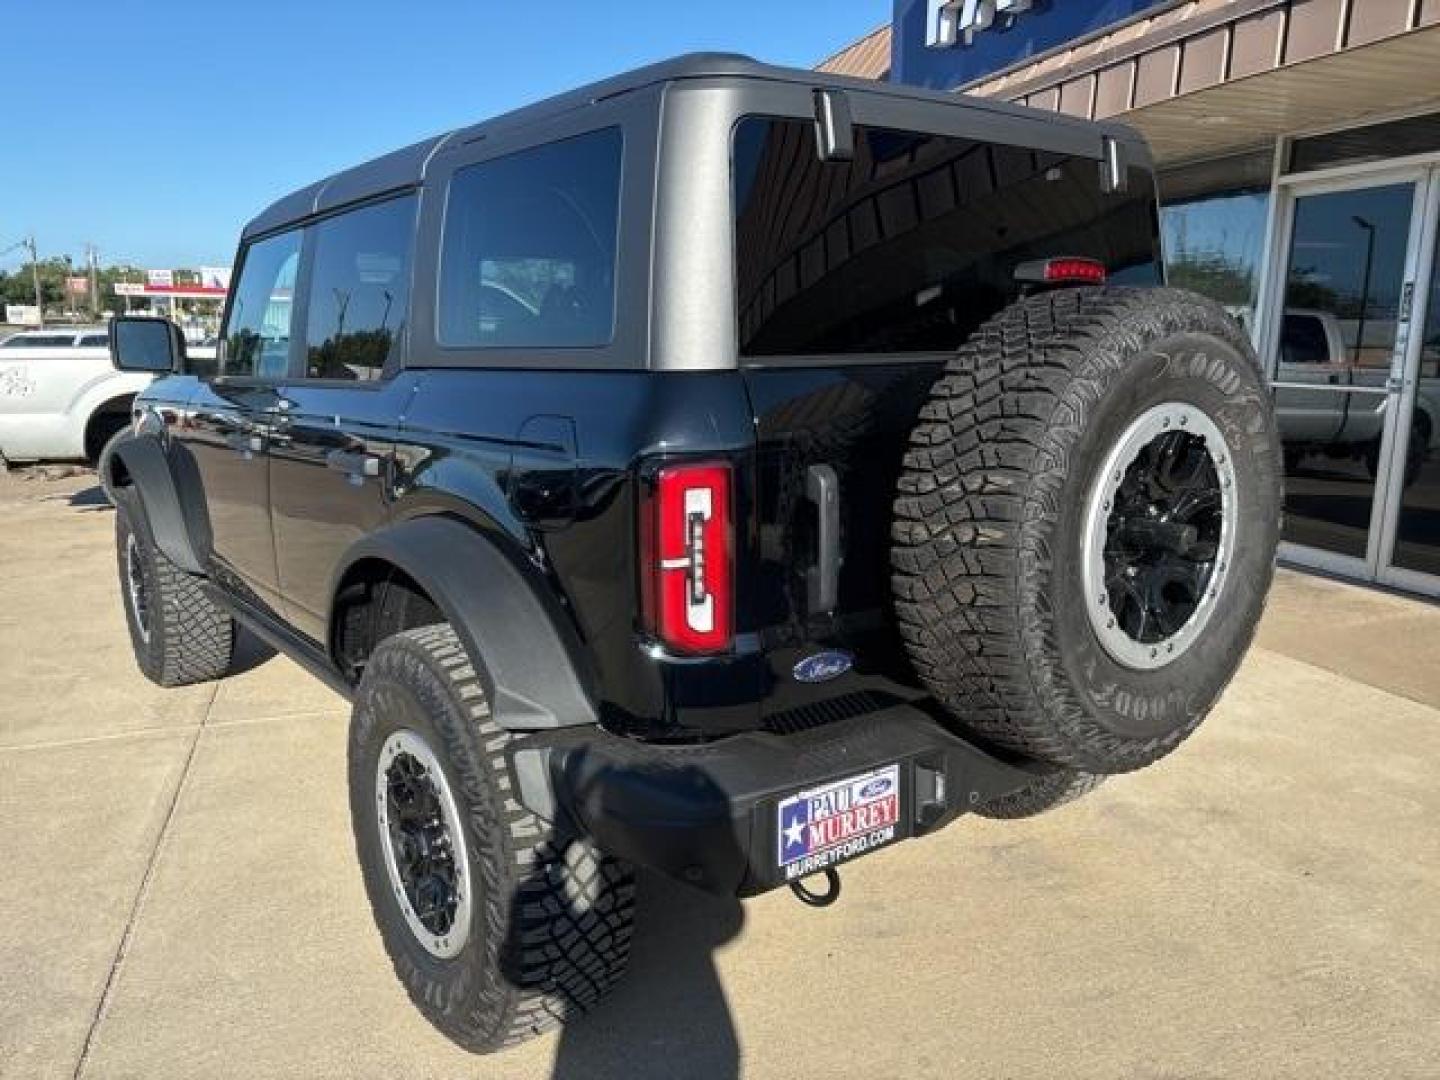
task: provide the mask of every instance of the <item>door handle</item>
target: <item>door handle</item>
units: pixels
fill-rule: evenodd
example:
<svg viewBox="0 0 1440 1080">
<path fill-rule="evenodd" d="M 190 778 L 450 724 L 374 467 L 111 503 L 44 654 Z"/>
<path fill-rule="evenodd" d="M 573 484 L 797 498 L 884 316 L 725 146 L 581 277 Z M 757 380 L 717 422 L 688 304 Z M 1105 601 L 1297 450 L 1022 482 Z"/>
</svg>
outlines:
<svg viewBox="0 0 1440 1080">
<path fill-rule="evenodd" d="M 817 507 L 818 525 L 818 549 L 816 561 L 806 572 L 808 611 L 811 615 L 833 612 L 837 605 L 838 595 L 838 577 L 841 560 L 840 552 L 838 478 L 832 465 L 810 465 L 806 475 L 806 497 Z"/>
<path fill-rule="evenodd" d="M 330 450 L 326 456 L 326 464 L 329 469 L 343 473 L 353 480 L 358 481 L 366 477 L 378 477 L 380 472 L 380 458 L 373 454 L 340 450 Z"/>
</svg>

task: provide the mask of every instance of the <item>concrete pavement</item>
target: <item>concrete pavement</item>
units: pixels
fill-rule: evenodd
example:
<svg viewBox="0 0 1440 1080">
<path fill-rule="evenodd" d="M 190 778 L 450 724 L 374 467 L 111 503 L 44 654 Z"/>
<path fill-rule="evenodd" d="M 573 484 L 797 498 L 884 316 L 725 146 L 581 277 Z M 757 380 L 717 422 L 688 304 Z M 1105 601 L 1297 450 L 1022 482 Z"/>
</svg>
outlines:
<svg viewBox="0 0 1440 1080">
<path fill-rule="evenodd" d="M 1256 648 L 1216 714 L 1177 756 L 1149 771 L 1112 781 L 1078 805 L 1026 823 L 964 821 L 935 839 L 902 845 L 846 868 L 841 903 L 816 912 L 779 893 L 739 905 L 645 878 L 632 974 L 613 999 L 588 1020 L 498 1058 L 463 1055 L 419 1019 L 391 974 L 368 913 L 350 838 L 344 782 L 345 706 L 288 661 L 248 651 L 250 670 L 219 684 L 162 692 L 134 669 L 115 588 L 110 516 L 87 478 L 35 482 L 0 477 L 0 999 L 0 1077 L 789 1077 L 793 1076 L 1418 1077 L 1440 1074 L 1440 676 L 1440 608 L 1294 574 L 1283 574 Z"/>
</svg>

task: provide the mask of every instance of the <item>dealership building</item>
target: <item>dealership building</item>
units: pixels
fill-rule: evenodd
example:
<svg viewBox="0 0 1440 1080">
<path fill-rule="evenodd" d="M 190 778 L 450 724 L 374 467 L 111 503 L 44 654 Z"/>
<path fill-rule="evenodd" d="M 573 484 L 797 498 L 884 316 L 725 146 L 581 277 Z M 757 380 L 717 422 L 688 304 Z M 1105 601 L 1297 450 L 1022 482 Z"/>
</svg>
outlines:
<svg viewBox="0 0 1440 1080">
<path fill-rule="evenodd" d="M 1420 593 L 1440 595 L 1440 134 L 1440 0 L 895 0 L 893 21 L 824 62 L 826 70 L 994 98 L 1079 117 L 1123 121 L 1147 136 L 1158 169 L 1165 254 L 1170 282 L 1214 296 L 1246 325 L 1271 378 L 1287 461 L 1285 555 L 1289 561 Z"/>
</svg>

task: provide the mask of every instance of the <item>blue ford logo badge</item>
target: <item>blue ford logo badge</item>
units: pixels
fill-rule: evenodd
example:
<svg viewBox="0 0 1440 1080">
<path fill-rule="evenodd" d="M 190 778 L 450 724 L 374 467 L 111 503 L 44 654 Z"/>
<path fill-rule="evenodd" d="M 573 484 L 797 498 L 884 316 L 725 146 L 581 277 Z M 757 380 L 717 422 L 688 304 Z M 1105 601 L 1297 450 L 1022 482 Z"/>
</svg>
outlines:
<svg viewBox="0 0 1440 1080">
<path fill-rule="evenodd" d="M 860 789 L 860 797 L 866 799 L 872 799 L 888 793 L 892 785 L 892 781 L 884 776 L 870 781 Z"/>
<path fill-rule="evenodd" d="M 850 670 L 853 663 L 853 655 L 841 650 L 827 650 L 802 659 L 792 668 L 792 674 L 797 681 L 808 683 L 817 683 L 831 680 Z"/>
</svg>

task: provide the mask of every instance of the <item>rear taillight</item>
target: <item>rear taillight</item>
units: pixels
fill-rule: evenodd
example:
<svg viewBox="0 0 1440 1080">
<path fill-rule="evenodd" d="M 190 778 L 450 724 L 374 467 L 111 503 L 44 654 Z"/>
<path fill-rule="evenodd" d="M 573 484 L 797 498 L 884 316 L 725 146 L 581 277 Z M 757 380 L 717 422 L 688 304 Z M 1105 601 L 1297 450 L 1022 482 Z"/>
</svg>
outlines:
<svg viewBox="0 0 1440 1080">
<path fill-rule="evenodd" d="M 733 548 L 731 469 L 725 462 L 665 465 L 654 474 L 654 483 L 642 507 L 642 603 L 647 630 L 669 649 L 685 653 L 714 653 L 728 650 L 732 644 Z"/>
<path fill-rule="evenodd" d="M 1097 260 L 1083 257 L 1058 257 L 1021 263 L 1016 268 L 1014 275 L 1017 281 L 1038 284 L 1103 284 L 1108 277 L 1105 265 Z"/>
</svg>

